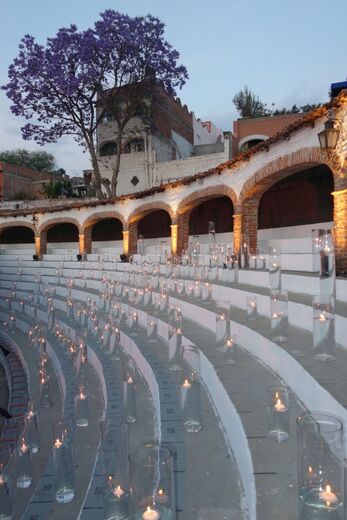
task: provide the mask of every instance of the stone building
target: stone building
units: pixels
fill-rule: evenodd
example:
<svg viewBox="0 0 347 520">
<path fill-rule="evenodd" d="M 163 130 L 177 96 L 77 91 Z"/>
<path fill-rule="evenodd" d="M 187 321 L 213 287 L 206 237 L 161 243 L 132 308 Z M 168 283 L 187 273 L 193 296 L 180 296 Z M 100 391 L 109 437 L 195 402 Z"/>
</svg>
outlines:
<svg viewBox="0 0 347 520">
<path fill-rule="evenodd" d="M 14 199 L 18 193 L 24 193 L 38 199 L 43 198 L 42 189 L 42 182 L 49 182 L 53 177 L 51 173 L 39 171 L 24 167 L 8 164 L 0 161 L 0 200 L 5 200 Z"/>
<path fill-rule="evenodd" d="M 229 140 L 225 140 L 222 131 L 215 126 L 211 121 L 203 122 L 195 117 L 194 113 L 189 111 L 186 105 L 182 105 L 179 98 L 174 98 L 158 85 L 153 85 L 146 95 L 146 123 L 139 117 L 134 117 L 126 124 L 123 141 L 121 145 L 120 168 L 117 190 L 119 195 L 137 192 L 190 175 L 197 173 L 203 168 L 215 166 L 229 159 Z M 117 145 L 116 141 L 117 131 L 117 125 L 112 111 L 108 110 L 97 130 L 97 143 L 99 163 L 102 176 L 110 179 L 112 175 L 112 169 L 116 161 Z"/>
</svg>

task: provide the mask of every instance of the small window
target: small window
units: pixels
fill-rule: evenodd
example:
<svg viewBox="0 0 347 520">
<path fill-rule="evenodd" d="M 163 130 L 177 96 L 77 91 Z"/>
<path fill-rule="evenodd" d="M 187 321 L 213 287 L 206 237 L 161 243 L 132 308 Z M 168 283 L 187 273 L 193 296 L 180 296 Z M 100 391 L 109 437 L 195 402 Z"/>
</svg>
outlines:
<svg viewBox="0 0 347 520">
<path fill-rule="evenodd" d="M 100 147 L 100 148 L 99 152 L 101 157 L 105 156 L 116 155 L 117 153 L 117 144 L 113 142 L 109 142 Z"/>
<path fill-rule="evenodd" d="M 260 143 L 265 141 L 262 139 L 253 139 L 248 141 L 241 146 L 241 151 L 244 152 L 254 147 Z"/>
<path fill-rule="evenodd" d="M 124 150 L 125 153 L 127 153 L 142 152 L 144 149 L 144 143 L 143 139 L 134 139 L 126 144 Z"/>
</svg>

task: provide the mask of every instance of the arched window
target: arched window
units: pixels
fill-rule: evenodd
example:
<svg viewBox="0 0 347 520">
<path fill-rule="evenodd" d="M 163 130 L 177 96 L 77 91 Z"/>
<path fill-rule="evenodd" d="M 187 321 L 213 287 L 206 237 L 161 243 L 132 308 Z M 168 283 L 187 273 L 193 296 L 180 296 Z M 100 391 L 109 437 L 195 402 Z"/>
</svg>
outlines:
<svg viewBox="0 0 347 520">
<path fill-rule="evenodd" d="M 109 142 L 100 147 L 99 152 L 101 157 L 104 156 L 116 155 L 117 153 L 117 144 L 114 142 Z"/>
<path fill-rule="evenodd" d="M 144 142 L 142 138 L 138 138 L 130 141 L 125 145 L 124 151 L 125 153 L 142 152 L 144 149 Z"/>
<path fill-rule="evenodd" d="M 251 139 L 243 144 L 240 149 L 243 152 L 248 150 L 254 147 L 258 144 L 265 141 L 262 139 Z"/>
</svg>

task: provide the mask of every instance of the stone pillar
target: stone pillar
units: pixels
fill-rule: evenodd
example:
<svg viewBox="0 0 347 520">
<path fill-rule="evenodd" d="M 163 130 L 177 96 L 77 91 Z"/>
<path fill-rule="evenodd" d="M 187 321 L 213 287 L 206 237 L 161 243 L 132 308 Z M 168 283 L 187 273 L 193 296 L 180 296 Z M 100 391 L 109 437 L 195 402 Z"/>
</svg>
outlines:
<svg viewBox="0 0 347 520">
<path fill-rule="evenodd" d="M 35 237 L 35 253 L 39 259 L 40 257 L 41 259 L 41 236 L 37 235 Z"/>
<path fill-rule="evenodd" d="M 79 254 L 82 255 L 85 253 L 85 235 L 83 234 L 79 234 Z"/>
<path fill-rule="evenodd" d="M 241 220 L 242 226 L 242 235 L 247 236 L 250 250 L 250 253 L 256 253 L 257 247 L 257 239 L 258 219 L 258 215 L 259 197 L 255 195 L 252 199 L 248 199 L 243 201 L 242 208 L 242 216 Z"/>
<path fill-rule="evenodd" d="M 43 255 L 47 254 L 47 230 L 43 231 L 38 235 L 35 235 L 35 253 L 40 259 Z"/>
<path fill-rule="evenodd" d="M 123 237 L 123 254 L 127 256 L 129 255 L 129 230 L 124 230 L 122 231 Z"/>
<path fill-rule="evenodd" d="M 180 255 L 182 254 L 182 251 L 188 248 L 189 238 L 189 223 L 190 211 L 186 211 L 185 213 L 178 215 L 176 223 L 177 227 L 177 254 Z"/>
<path fill-rule="evenodd" d="M 83 245 L 85 254 L 91 254 L 92 252 L 92 226 L 91 226 L 84 229 L 84 234 L 79 235 L 79 237 L 84 236 L 84 243 Z M 82 254 L 81 251 L 81 241 L 80 244 L 80 254 Z"/>
<path fill-rule="evenodd" d="M 136 222 L 131 222 L 129 225 L 129 254 L 132 255 L 137 253 L 137 249 L 138 229 L 138 221 L 134 221 Z"/>
<path fill-rule="evenodd" d="M 177 253 L 178 243 L 178 225 L 179 224 L 175 223 L 170 226 L 171 230 L 171 253 L 174 257 Z"/>
<path fill-rule="evenodd" d="M 234 222 L 233 227 L 233 252 L 236 256 L 239 253 L 241 245 L 242 235 L 242 214 L 243 213 L 239 212 L 233 215 Z"/>
<path fill-rule="evenodd" d="M 336 253 L 336 269 L 337 275 L 347 275 L 347 187 L 333 192 L 332 194 L 334 199 L 334 233 Z"/>
</svg>

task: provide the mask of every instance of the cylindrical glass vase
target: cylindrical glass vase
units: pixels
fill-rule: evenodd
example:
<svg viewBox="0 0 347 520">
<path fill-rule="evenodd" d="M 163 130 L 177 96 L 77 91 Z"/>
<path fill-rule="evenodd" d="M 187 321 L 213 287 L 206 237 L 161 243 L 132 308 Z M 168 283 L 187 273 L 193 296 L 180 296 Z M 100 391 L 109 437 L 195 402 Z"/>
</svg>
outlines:
<svg viewBox="0 0 347 520">
<path fill-rule="evenodd" d="M 84 385 L 80 385 L 75 399 L 75 425 L 78 427 L 88 427 L 89 423 L 89 412 L 88 397 L 86 389 Z"/>
<path fill-rule="evenodd" d="M 147 314 L 147 334 L 148 342 L 151 343 L 156 343 L 157 341 L 157 318 L 153 316 Z"/>
<path fill-rule="evenodd" d="M 217 349 L 221 349 L 224 350 L 225 343 L 229 335 L 230 325 L 230 302 L 227 300 L 216 300 L 216 341 Z"/>
<path fill-rule="evenodd" d="M 111 417 L 101 423 L 101 445 L 105 483 L 104 490 L 104 520 L 127 520 L 131 518 L 131 512 L 129 476 L 128 437 L 128 426 L 124 419 L 117 417 Z"/>
<path fill-rule="evenodd" d="M 268 252 L 269 256 L 269 278 L 270 290 L 281 290 L 281 257 L 279 249 L 276 247 L 270 247 Z"/>
<path fill-rule="evenodd" d="M 317 411 L 304 414 L 297 418 L 297 438 L 298 486 L 299 520 L 315 519 L 324 520 L 344 520 L 344 457 L 343 424 L 341 420 L 332 415 Z"/>
<path fill-rule="evenodd" d="M 23 434 L 20 438 L 15 454 L 15 469 L 16 483 L 17 487 L 23 489 L 28 487 L 32 484 L 33 476 L 33 468 L 30 449 L 29 445 Z"/>
<path fill-rule="evenodd" d="M 29 405 L 28 412 L 25 419 L 25 433 L 30 450 L 32 454 L 38 453 L 40 449 L 40 440 L 38 424 L 38 415 L 35 408 L 32 402 Z M 1 515 L 0 519 L 1 520 Z"/>
<path fill-rule="evenodd" d="M 184 347 L 184 368 L 182 376 L 181 389 L 181 405 L 182 421 L 184 430 L 189 433 L 198 433 L 202 428 L 202 418 L 200 396 L 200 360 L 199 349 L 191 345 Z"/>
<path fill-rule="evenodd" d="M 330 297 L 326 295 L 313 296 L 313 336 L 314 358 L 323 361 L 333 361 L 336 359 L 334 354 L 335 346 L 335 306 L 334 297 Z"/>
<path fill-rule="evenodd" d="M 288 294 L 286 290 L 280 291 L 271 291 L 270 296 L 271 325 L 272 341 L 280 342 L 284 342 L 288 341 Z"/>
<path fill-rule="evenodd" d="M 278 442 L 289 440 L 289 393 L 288 389 L 282 386 L 272 386 L 268 388 L 268 437 Z"/>
<path fill-rule="evenodd" d="M 251 296 L 247 296 L 246 300 L 247 316 L 247 320 L 253 320 L 257 318 L 257 297 L 253 295 Z"/>
<path fill-rule="evenodd" d="M 55 500 L 59 503 L 66 503 L 71 501 L 75 496 L 75 480 L 73 454 L 73 434 L 71 421 L 67 420 L 62 421 L 57 421 L 54 425 L 53 448 L 53 463 L 54 485 L 54 494 Z"/>
<path fill-rule="evenodd" d="M 132 490 L 134 512 L 133 517 L 134 520 L 175 520 L 175 497 L 173 467 L 173 455 L 170 449 L 166 447 L 153 444 L 146 444 L 138 449 L 130 455 L 131 486 Z"/>
</svg>

